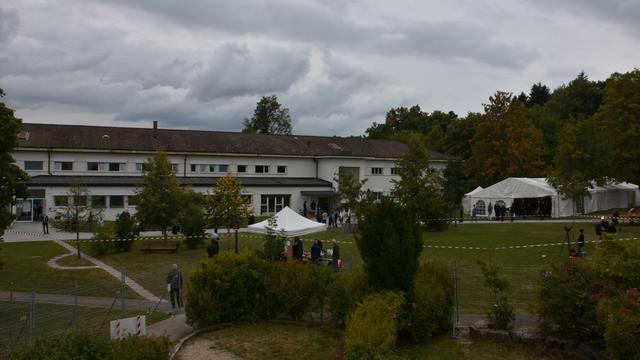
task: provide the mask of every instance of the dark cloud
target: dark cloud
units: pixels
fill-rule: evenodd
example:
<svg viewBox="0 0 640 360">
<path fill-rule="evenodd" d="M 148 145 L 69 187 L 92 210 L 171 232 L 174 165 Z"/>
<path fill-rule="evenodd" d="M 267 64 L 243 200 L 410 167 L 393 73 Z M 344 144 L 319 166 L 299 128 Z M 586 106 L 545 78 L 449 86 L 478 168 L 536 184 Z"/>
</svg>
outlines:
<svg viewBox="0 0 640 360">
<path fill-rule="evenodd" d="M 543 6 L 547 9 L 562 10 L 578 16 L 587 14 L 586 15 L 620 25 L 637 37 L 640 33 L 640 1 L 634 0 L 569 0 L 561 1 L 544 0 L 540 1 L 532 1 L 536 5 Z"/>
<path fill-rule="evenodd" d="M 227 44 L 218 49 L 214 56 L 203 70 L 194 74 L 192 79 L 189 83 L 189 95 L 201 101 L 207 101 L 220 98 L 272 93 L 286 91 L 309 71 L 309 53 L 272 48 L 261 51 L 252 51 L 246 46 L 241 46 L 233 44 Z"/>
</svg>

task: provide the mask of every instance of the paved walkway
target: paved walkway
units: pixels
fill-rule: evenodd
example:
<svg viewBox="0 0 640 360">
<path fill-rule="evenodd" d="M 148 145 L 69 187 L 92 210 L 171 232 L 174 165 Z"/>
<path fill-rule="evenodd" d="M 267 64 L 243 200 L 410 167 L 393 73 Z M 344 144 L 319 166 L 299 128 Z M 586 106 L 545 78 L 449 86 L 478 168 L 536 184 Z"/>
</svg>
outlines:
<svg viewBox="0 0 640 360">
<path fill-rule="evenodd" d="M 156 302 L 160 301 L 160 299 L 135 281 L 127 276 L 125 276 L 124 279 L 126 285 L 139 295 L 145 299 L 152 302 Z M 122 273 L 116 269 L 97 259 L 82 252 L 80 253 L 81 257 L 86 259 L 101 269 L 105 271 L 117 279 L 122 281 Z M 75 253 L 77 250 L 71 245 L 63 241 L 59 240 L 55 240 L 53 241 L 66 249 L 71 253 Z"/>
<path fill-rule="evenodd" d="M 190 326 L 186 324 L 186 316 L 183 310 L 175 314 L 172 314 L 171 317 L 149 326 L 147 329 L 147 335 L 158 336 L 168 336 L 172 341 L 176 341 L 191 333 L 194 329 Z"/>
<path fill-rule="evenodd" d="M 111 307 L 121 309 L 122 299 L 118 297 L 106 297 L 84 296 L 78 296 L 78 305 L 84 307 L 110 308 Z M 157 311 L 170 312 L 170 306 L 165 301 L 159 304 L 147 300 L 129 299 L 125 299 L 126 309 L 131 309 L 147 311 L 153 311 L 158 304 Z M 35 293 L 36 303 L 40 303 L 75 306 L 75 296 L 64 294 L 47 294 Z M 27 292 L 13 292 L 13 301 L 20 302 L 30 302 L 32 294 Z M 0 291 L 0 301 L 9 301 L 11 297 L 11 293 L 7 291 Z"/>
<path fill-rule="evenodd" d="M 527 314 L 517 314 L 513 324 L 515 328 L 522 327 L 537 327 L 537 318 L 535 315 Z M 458 324 L 460 326 L 470 326 L 479 321 L 486 320 L 486 315 L 474 314 L 460 314 Z"/>
</svg>

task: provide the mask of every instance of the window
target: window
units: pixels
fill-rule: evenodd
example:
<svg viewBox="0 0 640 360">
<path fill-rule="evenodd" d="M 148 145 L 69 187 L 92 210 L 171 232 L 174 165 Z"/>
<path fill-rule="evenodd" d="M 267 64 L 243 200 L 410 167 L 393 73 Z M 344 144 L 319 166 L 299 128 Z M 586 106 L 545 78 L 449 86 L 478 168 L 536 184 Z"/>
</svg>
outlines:
<svg viewBox="0 0 640 360">
<path fill-rule="evenodd" d="M 106 169 L 106 163 L 92 162 L 88 162 L 87 165 L 87 170 L 90 171 L 105 171 Z"/>
<path fill-rule="evenodd" d="M 179 164 L 177 163 L 172 163 L 171 166 L 172 171 L 176 173 L 179 171 Z"/>
<path fill-rule="evenodd" d="M 287 170 L 287 166 L 282 165 L 278 165 L 277 168 L 277 173 L 280 174 L 286 174 Z"/>
<path fill-rule="evenodd" d="M 247 167 L 247 165 L 237 165 L 237 173 L 246 173 Z"/>
<path fill-rule="evenodd" d="M 136 171 L 138 172 L 142 172 L 147 171 L 148 167 L 148 163 L 136 163 Z"/>
<path fill-rule="evenodd" d="M 216 165 L 209 165 L 209 172 L 215 172 L 216 170 Z"/>
<path fill-rule="evenodd" d="M 190 164 L 191 172 L 207 172 L 209 169 L 209 165 L 205 164 Z"/>
<path fill-rule="evenodd" d="M 255 173 L 260 174 L 265 173 L 269 173 L 269 166 L 267 165 L 255 165 Z"/>
<path fill-rule="evenodd" d="M 139 197 L 136 195 L 129 195 L 127 201 L 128 199 L 128 205 L 131 206 L 137 206 L 139 202 Z"/>
<path fill-rule="evenodd" d="M 110 196 L 109 199 L 109 207 L 112 208 L 124 208 L 124 196 L 118 195 L 114 196 Z"/>
<path fill-rule="evenodd" d="M 59 171 L 69 171 L 73 170 L 73 162 L 69 161 L 56 161 L 58 162 L 54 162 L 54 170 Z"/>
<path fill-rule="evenodd" d="M 486 208 L 485 204 L 483 200 L 480 200 L 476 202 L 476 214 L 479 215 L 485 215 L 486 213 Z"/>
<path fill-rule="evenodd" d="M 78 204 L 84 205 L 88 204 L 87 196 L 75 196 L 71 197 L 72 201 L 71 201 L 74 205 L 77 201 Z"/>
<path fill-rule="evenodd" d="M 39 170 L 43 170 L 43 162 L 41 161 L 25 161 L 24 164 L 24 169 L 27 170 L 31 170 L 35 171 Z"/>
<path fill-rule="evenodd" d="M 126 170 L 126 163 L 109 163 L 108 166 L 108 170 L 111 171 L 122 171 Z"/>
<path fill-rule="evenodd" d="M 383 197 L 383 192 L 378 192 L 375 191 L 371 192 L 371 199 L 374 201 L 381 201 Z"/>
<path fill-rule="evenodd" d="M 268 215 L 276 213 L 281 210 L 286 206 L 289 206 L 290 200 L 290 195 L 261 195 L 261 215 Z"/>
<path fill-rule="evenodd" d="M 228 170 L 228 165 L 224 164 L 222 165 L 218 165 L 218 171 L 222 173 L 226 173 Z"/>
<path fill-rule="evenodd" d="M 60 196 L 54 196 L 54 206 L 59 207 L 67 206 L 69 204 L 69 200 L 68 196 L 64 195 Z"/>
<path fill-rule="evenodd" d="M 383 173 L 383 168 L 377 167 L 372 167 L 371 170 L 371 174 L 374 175 L 382 175 Z"/>
<path fill-rule="evenodd" d="M 391 175 L 398 175 L 398 169 L 397 167 L 393 167 L 392 169 L 391 167 Z"/>
<path fill-rule="evenodd" d="M 91 203 L 92 207 L 97 208 L 106 208 L 106 196 L 91 196 Z"/>
</svg>

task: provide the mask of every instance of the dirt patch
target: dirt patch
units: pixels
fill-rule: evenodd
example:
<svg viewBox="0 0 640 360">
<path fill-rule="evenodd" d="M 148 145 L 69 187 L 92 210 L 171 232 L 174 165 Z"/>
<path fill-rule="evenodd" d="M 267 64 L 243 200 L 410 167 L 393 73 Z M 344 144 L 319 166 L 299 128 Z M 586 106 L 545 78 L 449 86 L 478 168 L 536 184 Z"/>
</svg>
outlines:
<svg viewBox="0 0 640 360">
<path fill-rule="evenodd" d="M 215 341 L 205 338 L 196 338 L 196 339 L 188 341 L 178 353 L 176 357 L 177 360 L 207 360 L 211 359 L 222 360 L 242 360 L 242 359 L 232 354 L 222 350 L 216 349 Z"/>
</svg>

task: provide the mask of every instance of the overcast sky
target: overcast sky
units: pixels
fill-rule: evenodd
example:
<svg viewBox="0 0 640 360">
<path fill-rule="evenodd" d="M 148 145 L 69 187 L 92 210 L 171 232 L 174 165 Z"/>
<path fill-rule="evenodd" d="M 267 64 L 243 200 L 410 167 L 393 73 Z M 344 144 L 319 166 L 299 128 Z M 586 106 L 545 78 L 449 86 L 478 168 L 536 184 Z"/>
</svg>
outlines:
<svg viewBox="0 0 640 360">
<path fill-rule="evenodd" d="M 160 120 L 160 127 L 238 131 L 262 95 L 276 94 L 292 114 L 294 134 L 359 135 L 375 121 L 382 122 L 389 108 L 419 104 L 425 111 L 452 110 L 461 115 L 480 109 L 494 91 L 526 92 L 535 81 L 555 88 L 584 70 L 591 79 L 604 80 L 613 72 L 627 72 L 640 64 L 640 0 L 500 0 L 403 1 L 325 0 L 294 1 L 280 0 L 113 0 L 109 1 L 65 0 L 3 0 L 0 4 L 0 86 L 7 94 L 4 100 L 25 122 L 112 125 L 151 127 L 151 120 Z"/>
</svg>

